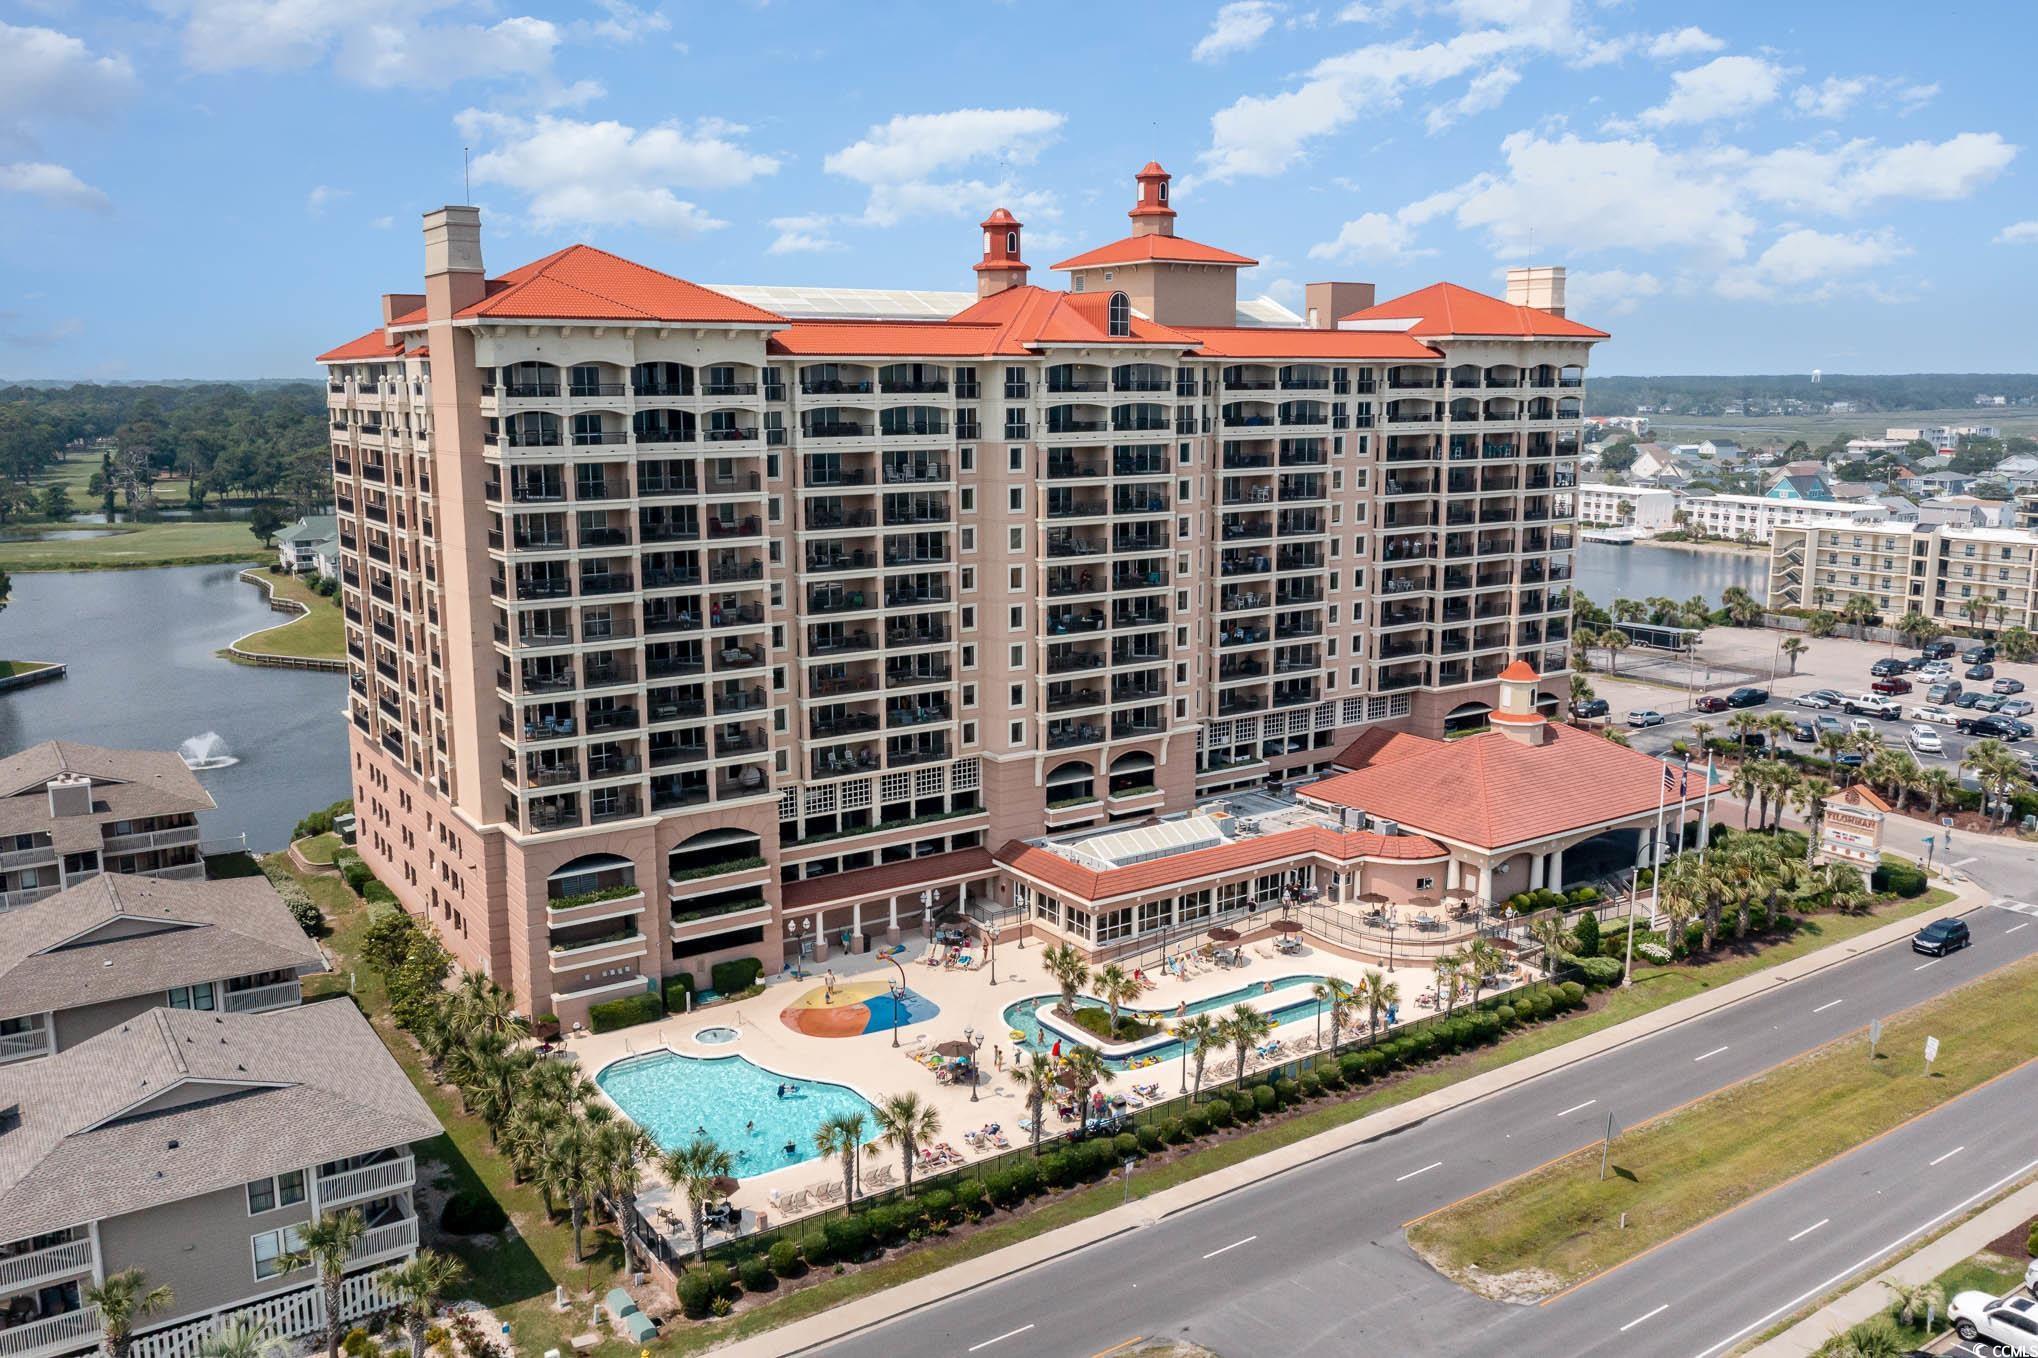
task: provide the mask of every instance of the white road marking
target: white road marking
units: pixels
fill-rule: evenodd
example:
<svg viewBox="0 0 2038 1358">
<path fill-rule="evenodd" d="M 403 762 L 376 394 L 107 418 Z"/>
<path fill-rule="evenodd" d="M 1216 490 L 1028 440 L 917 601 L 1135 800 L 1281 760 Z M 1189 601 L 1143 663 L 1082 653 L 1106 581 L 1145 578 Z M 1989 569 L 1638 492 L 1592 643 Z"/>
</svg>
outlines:
<svg viewBox="0 0 2038 1358">
<path fill-rule="evenodd" d="M 1928 1162 L 1928 1167 L 1935 1166 L 1964 1151 L 1964 1145 L 1955 1148 Z"/>
<path fill-rule="evenodd" d="M 1944 960 L 1944 957 L 1936 958 L 1914 967 L 1914 971 L 1921 971 Z"/>
<path fill-rule="evenodd" d="M 1226 1252 L 1252 1242 L 1258 1238 L 1256 1234 L 1241 1239 L 1202 1256 L 1205 1260 L 1213 1258 Z"/>
<path fill-rule="evenodd" d="M 1830 1217 L 1820 1221 L 1787 1238 L 1787 1243 L 1793 1243 L 1830 1223 Z"/>
<path fill-rule="evenodd" d="M 1728 1046 L 1724 1045 L 1693 1058 L 1694 1062 L 1702 1061 L 1708 1059 L 1712 1056 L 1728 1050 Z"/>
<path fill-rule="evenodd" d="M 2032 921 L 2026 921 L 2016 925 L 2005 931 L 2006 934 L 2015 932 L 2030 927 Z"/>
<path fill-rule="evenodd" d="M 1814 1014 L 1823 1012 L 1844 1002 L 1843 1000 L 1835 1000 L 1823 1005 L 1817 1007 L 1812 1011 Z"/>
<path fill-rule="evenodd" d="M 1709 1358 L 1734 1345 L 1750 1333 L 1763 1329 L 1780 1317 L 1795 1312 L 1807 1302 L 1826 1293 L 1887 1256 L 1911 1240 L 1947 1219 L 1992 1196 L 2005 1186 L 2022 1178 L 2038 1167 L 2038 1159 L 2034 1159 L 1960 1202 L 1947 1208 L 1832 1276 L 1746 1325 L 1697 1354 L 1694 1358 Z"/>
<path fill-rule="evenodd" d="M 1441 1166 L 1444 1162 L 1438 1161 L 1412 1172 L 1398 1177 L 1396 1182 L 1405 1181 L 1430 1171 Z"/>
<path fill-rule="evenodd" d="M 1978 860 L 1974 855 L 1957 861 L 1951 865 L 1957 868 L 1966 866 Z"/>
<path fill-rule="evenodd" d="M 1028 1324 L 972 1346 L 966 1352 L 974 1352 L 1036 1328 L 1035 1323 Z"/>
<path fill-rule="evenodd" d="M 1625 1332 L 1663 1312 L 1668 1309 L 1669 1304 L 1665 1303 L 1620 1327 L 1620 1332 Z"/>
<path fill-rule="evenodd" d="M 1560 1118 L 1574 1112 L 1579 1111 L 1596 1103 L 1597 1099 L 1591 1099 L 1561 1111 L 1556 1115 Z"/>
</svg>

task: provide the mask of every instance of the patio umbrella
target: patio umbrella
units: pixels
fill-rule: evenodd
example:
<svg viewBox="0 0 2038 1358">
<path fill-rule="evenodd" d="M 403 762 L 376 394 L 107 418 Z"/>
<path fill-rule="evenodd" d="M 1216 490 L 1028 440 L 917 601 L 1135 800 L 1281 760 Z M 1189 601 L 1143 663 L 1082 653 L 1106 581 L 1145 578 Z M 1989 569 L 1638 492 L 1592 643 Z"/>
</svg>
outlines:
<svg viewBox="0 0 2038 1358">
<path fill-rule="evenodd" d="M 1223 926 L 1218 926 L 1210 929 L 1207 936 L 1211 941 L 1221 943 L 1229 943 L 1236 942 L 1240 937 L 1236 930 Z"/>
<path fill-rule="evenodd" d="M 975 1049 L 971 1042 L 961 1039 L 953 1039 L 937 1045 L 935 1049 L 939 1056 L 954 1058 L 966 1058 L 972 1056 Z"/>
<path fill-rule="evenodd" d="M 720 1176 L 715 1179 L 710 1187 L 711 1194 L 718 1197 L 726 1198 L 733 1194 L 739 1187 L 738 1179 L 728 1176 Z"/>
<path fill-rule="evenodd" d="M 1384 907 L 1391 903 L 1387 895 L 1375 892 L 1368 892 L 1355 897 L 1356 904 L 1378 908 Z"/>
<path fill-rule="evenodd" d="M 1272 931 L 1279 934 L 1296 934 L 1302 932 L 1304 927 L 1301 922 L 1290 920 L 1275 921 L 1271 926 Z"/>
<path fill-rule="evenodd" d="M 1436 908 L 1439 904 L 1438 898 L 1427 896 L 1416 896 L 1409 903 L 1412 908 L 1418 911 L 1426 911 Z"/>
</svg>

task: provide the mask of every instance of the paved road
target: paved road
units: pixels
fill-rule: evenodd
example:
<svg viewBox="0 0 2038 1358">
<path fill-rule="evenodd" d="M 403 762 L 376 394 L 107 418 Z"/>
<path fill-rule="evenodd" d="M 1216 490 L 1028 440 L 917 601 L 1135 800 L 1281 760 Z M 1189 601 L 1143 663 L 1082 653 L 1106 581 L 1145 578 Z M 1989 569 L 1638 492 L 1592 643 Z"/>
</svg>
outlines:
<svg viewBox="0 0 2038 1358">
<path fill-rule="evenodd" d="M 2038 1159 L 2038 1131 L 2027 1114 L 2038 1094 L 2038 1069 L 2001 1082 L 1547 1306 L 1523 1308 L 1484 1301 L 1444 1281 L 1406 1248 L 1404 1222 L 1596 1140 L 1610 1112 L 1626 1125 L 1716 1089 L 2038 950 L 2038 908 L 1989 907 L 1971 918 L 1976 947 L 1934 963 L 1898 943 L 1559 1071 L 828 1347 L 828 1354 L 917 1358 L 921 1355 L 1093 1355 L 1136 1336 L 1188 1337 L 1230 1358 L 1326 1351 L 1413 1353 L 1542 1352 L 1692 1355 L 1768 1314 L 2021 1163 Z M 1961 1147 L 1935 1167 L 1923 1152 Z M 1824 1217 L 1827 1222 L 1794 1241 L 1787 1237 Z"/>
</svg>

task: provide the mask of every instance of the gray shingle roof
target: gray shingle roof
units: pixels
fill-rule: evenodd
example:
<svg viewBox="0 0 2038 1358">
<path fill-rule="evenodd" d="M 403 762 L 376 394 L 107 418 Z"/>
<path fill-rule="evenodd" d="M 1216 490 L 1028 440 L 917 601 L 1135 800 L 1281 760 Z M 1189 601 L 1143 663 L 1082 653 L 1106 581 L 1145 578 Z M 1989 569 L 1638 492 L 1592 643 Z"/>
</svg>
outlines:
<svg viewBox="0 0 2038 1358">
<path fill-rule="evenodd" d="M 30 905 L 0 914 L 0 1019 L 80 1007 L 194 983 L 269 971 L 323 971 L 324 957 L 299 926 L 265 877 L 210 881 L 183 881 L 110 874 L 95 877 Z"/>
<path fill-rule="evenodd" d="M 0 1235 L 17 1238 L 174 1202 L 288 1170 L 429 1138 L 442 1129 L 359 1009 L 343 999 L 252 1016 L 154 1009 L 53 1057 L 0 1069 L 0 1111 L 18 1105 L 21 1123 L 0 1135 Z"/>
<path fill-rule="evenodd" d="M 212 810 L 217 804 L 176 752 L 122 750 L 51 739 L 0 760 L 0 834 L 50 833 L 58 850 L 68 852 L 99 848 L 102 841 L 101 825 L 108 819 L 135 819 Z M 92 780 L 93 810 L 92 816 L 51 817 L 45 786 L 60 774 L 80 774 Z"/>
</svg>

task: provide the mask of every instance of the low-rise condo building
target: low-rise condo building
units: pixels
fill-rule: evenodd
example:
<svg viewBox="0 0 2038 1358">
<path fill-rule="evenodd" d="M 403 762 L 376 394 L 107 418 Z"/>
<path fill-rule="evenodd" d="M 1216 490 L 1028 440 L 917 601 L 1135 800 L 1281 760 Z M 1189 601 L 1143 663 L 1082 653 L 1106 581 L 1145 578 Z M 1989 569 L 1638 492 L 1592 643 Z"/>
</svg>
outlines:
<svg viewBox="0 0 2038 1358">
<path fill-rule="evenodd" d="M 1781 529 L 1771 544 L 1769 606 L 1842 610 L 1852 598 L 1866 597 L 1889 624 L 1915 610 L 1942 627 L 2038 627 L 2038 533 L 2020 529 L 1891 524 Z"/>
<path fill-rule="evenodd" d="M 1576 512 L 1579 523 L 1586 526 L 1629 529 L 1638 537 L 1650 537 L 1678 526 L 1677 510 L 1683 497 L 1675 490 L 1659 487 L 1589 483 L 1578 486 Z"/>
<path fill-rule="evenodd" d="M 1887 518 L 1887 510 L 1877 503 L 1860 504 L 1831 500 L 1782 499 L 1764 495 L 1718 494 L 1684 496 L 1677 505 L 1687 527 L 1711 537 L 1769 543 L 1777 529 L 1813 526 L 1848 527 L 1878 523 Z"/>
<path fill-rule="evenodd" d="M 1363 729 L 1382 724 L 1437 734 L 1490 712 L 1502 670 L 1522 659 L 1553 680 L 1537 701 L 1554 711 L 1568 664 L 1574 487 L 1586 358 L 1605 333 L 1565 316 L 1562 269 L 1513 270 L 1505 299 L 1442 283 L 1381 302 L 1370 283 L 1311 284 L 1304 318 L 1236 293 L 1248 256 L 1177 236 L 1166 171 L 1140 171 L 1128 235 L 1060 262 L 1066 290 L 1032 284 L 1019 222 L 1001 208 L 984 219 L 971 294 L 704 286 L 580 245 L 491 277 L 474 208 L 428 213 L 423 291 L 385 296 L 377 327 L 326 354 L 350 679 L 349 740 L 362 857 L 468 967 L 489 973 L 529 1011 L 579 1021 L 591 1006 L 744 956 L 767 965 L 890 937 L 991 888 L 994 849 L 1056 829 L 1101 828 L 1190 811 L 1207 797 L 1321 769 Z"/>
<path fill-rule="evenodd" d="M 216 805 L 180 756 L 170 752 L 117 750 L 51 739 L 0 760 L 0 911 L 13 910 L 104 872 L 201 881 L 205 874 L 197 815 Z"/>
</svg>

